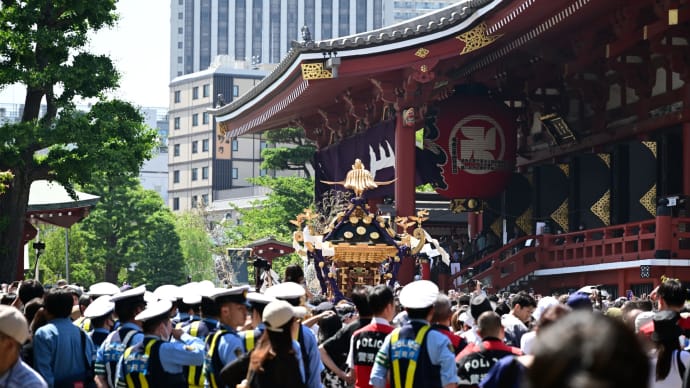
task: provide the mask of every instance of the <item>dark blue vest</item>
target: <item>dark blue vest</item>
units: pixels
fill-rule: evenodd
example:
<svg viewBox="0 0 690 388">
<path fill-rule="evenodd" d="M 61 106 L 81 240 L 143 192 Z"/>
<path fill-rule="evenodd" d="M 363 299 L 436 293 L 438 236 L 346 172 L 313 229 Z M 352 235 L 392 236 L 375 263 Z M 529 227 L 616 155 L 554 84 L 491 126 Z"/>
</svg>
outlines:
<svg viewBox="0 0 690 388">
<path fill-rule="evenodd" d="M 417 363 L 412 386 L 416 388 L 437 388 L 442 387 L 440 371 L 440 365 L 432 365 L 427 348 L 427 337 L 429 332 L 425 335 L 418 350 L 416 352 L 415 338 L 419 330 L 427 324 L 420 321 L 412 321 L 404 325 L 400 329 L 398 341 L 391 344 L 389 352 L 389 360 L 393 362 L 393 353 L 399 354 L 400 376 L 401 387 L 395 387 L 395 378 L 391 374 L 392 388 L 401 388 L 405 387 L 405 381 L 410 359 L 416 354 L 417 358 L 416 363 Z"/>
</svg>

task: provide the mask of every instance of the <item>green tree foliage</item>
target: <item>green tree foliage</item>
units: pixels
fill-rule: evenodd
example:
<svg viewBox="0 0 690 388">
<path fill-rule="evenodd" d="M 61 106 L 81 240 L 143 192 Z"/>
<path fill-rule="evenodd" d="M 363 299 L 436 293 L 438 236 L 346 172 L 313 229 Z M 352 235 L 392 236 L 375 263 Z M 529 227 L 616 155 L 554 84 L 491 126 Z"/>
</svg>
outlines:
<svg viewBox="0 0 690 388">
<path fill-rule="evenodd" d="M 308 139 L 305 136 L 304 130 L 299 128 L 284 128 L 265 132 L 264 136 L 267 142 L 280 145 L 274 148 L 267 148 L 263 150 L 261 155 L 263 159 L 261 166 L 262 169 L 285 170 L 293 170 L 302 171 L 307 178 L 311 177 L 308 167 L 314 155 L 316 148 L 314 144 Z M 293 147 L 282 146 L 287 144 L 294 145 Z"/>
<path fill-rule="evenodd" d="M 31 183 L 36 180 L 47 179 L 58 181 L 71 190 L 73 185 L 89 181 L 96 165 L 101 170 L 112 170 L 124 176 L 136 175 L 143 161 L 148 158 L 155 143 L 156 133 L 142 124 L 143 119 L 139 112 L 129 104 L 121 101 L 106 101 L 103 93 L 116 87 L 119 76 L 108 56 L 94 55 L 86 51 L 89 33 L 116 23 L 115 0 L 74 0 L 70 1 L 40 0 L 3 0 L 0 9 L 0 88 L 14 84 L 25 85 L 26 94 L 21 122 L 0 125 L 0 171 L 9 171 L 13 175 L 0 200 L 0 267 L 0 281 L 12 280 L 22 248 L 23 228 Z M 77 111 L 74 105 L 77 98 L 98 99 L 87 114 Z"/>
<path fill-rule="evenodd" d="M 208 223 L 205 218 L 203 213 L 196 210 L 184 212 L 177 216 L 175 226 L 180 239 L 180 243 L 185 263 L 186 274 L 192 277 L 192 281 L 211 280 L 216 278 L 213 254 L 217 248 L 212 240 L 210 236 L 210 231 L 207 227 Z"/>
<path fill-rule="evenodd" d="M 253 183 L 270 188 L 272 190 L 267 196 L 266 200 L 256 202 L 252 208 L 246 209 L 236 209 L 242 222 L 238 225 L 230 226 L 227 230 L 230 247 L 243 247 L 254 241 L 272 236 L 280 241 L 288 243 L 292 242 L 292 232 L 296 229 L 290 222 L 306 208 L 313 208 L 314 194 L 314 180 L 296 177 L 262 177 L 251 180 Z M 284 269 L 290 264 L 303 264 L 301 259 L 296 253 L 278 258 L 273 261 L 273 268 L 281 278 L 284 274 Z M 249 264 L 248 268 L 250 284 L 255 284 L 253 266 Z"/>
<path fill-rule="evenodd" d="M 297 177 L 261 177 L 250 180 L 254 183 L 272 189 L 265 200 L 255 202 L 252 208 L 244 209 L 238 209 L 241 221 L 240 225 L 233 226 L 228 229 L 230 246 L 241 247 L 251 242 L 271 236 L 281 241 L 287 242 L 292 240 L 292 232 L 295 228 L 290 222 L 306 208 L 312 208 L 314 195 L 314 180 Z"/>
<path fill-rule="evenodd" d="M 102 196 L 99 204 L 82 223 L 87 246 L 87 255 L 96 268 L 101 268 L 97 272 L 97 279 L 115 283 L 125 280 L 133 284 L 146 284 L 153 287 L 163 284 L 181 284 L 185 278 L 185 266 L 179 238 L 176 232 L 174 216 L 157 193 L 143 189 L 135 178 L 127 177 L 113 177 L 102 174 L 99 180 L 84 187 L 86 191 Z"/>
<path fill-rule="evenodd" d="M 69 255 L 69 282 L 84 285 L 89 285 L 101 280 L 96 278 L 96 273 L 103 271 L 92 264 L 86 254 L 87 249 L 81 224 L 76 224 L 68 229 L 48 225 L 40 228 L 41 240 L 46 243 L 46 248 L 39 261 L 39 280 L 45 284 L 54 284 L 57 280 L 66 278 L 65 248 L 67 244 Z M 35 255 L 33 251 L 31 257 L 30 278 L 35 272 Z M 66 244 L 65 237 L 68 232 L 68 241 Z"/>
</svg>

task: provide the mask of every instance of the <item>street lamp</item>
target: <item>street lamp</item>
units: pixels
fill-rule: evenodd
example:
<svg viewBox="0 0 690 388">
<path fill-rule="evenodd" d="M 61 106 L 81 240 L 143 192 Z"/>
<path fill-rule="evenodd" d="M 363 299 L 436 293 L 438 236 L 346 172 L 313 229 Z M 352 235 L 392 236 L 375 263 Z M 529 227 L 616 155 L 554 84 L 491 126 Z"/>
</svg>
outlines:
<svg viewBox="0 0 690 388">
<path fill-rule="evenodd" d="M 45 243 L 40 241 L 35 241 L 32 245 L 35 250 L 36 259 L 35 260 L 35 272 L 34 277 L 37 281 L 39 278 L 39 259 L 45 249 Z"/>
</svg>

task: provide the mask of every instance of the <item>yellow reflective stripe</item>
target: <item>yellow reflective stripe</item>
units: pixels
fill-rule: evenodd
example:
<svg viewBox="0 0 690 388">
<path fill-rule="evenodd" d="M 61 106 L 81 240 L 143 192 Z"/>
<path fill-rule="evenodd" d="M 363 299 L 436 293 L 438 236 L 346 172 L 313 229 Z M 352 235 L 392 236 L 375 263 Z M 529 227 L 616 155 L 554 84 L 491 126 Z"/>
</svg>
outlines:
<svg viewBox="0 0 690 388">
<path fill-rule="evenodd" d="M 252 350 L 253 350 L 254 346 L 255 346 L 254 341 L 254 332 L 253 330 L 249 330 L 248 332 L 247 330 L 245 337 L 247 350 L 248 352 Z"/>
<path fill-rule="evenodd" d="M 190 332 L 190 336 L 191 335 L 195 337 L 197 336 L 200 324 L 200 321 L 196 321 L 191 324 Z"/>
<path fill-rule="evenodd" d="M 134 382 L 131 375 L 129 374 L 127 374 L 126 377 L 127 386 L 130 387 L 135 387 Z"/>
<path fill-rule="evenodd" d="M 211 365 L 213 362 L 213 356 L 218 338 L 222 336 L 222 335 L 226 333 L 222 330 L 218 330 L 213 336 L 212 339 L 208 352 L 209 359 L 211 360 Z M 218 388 L 218 385 L 215 378 L 215 373 L 209 373 L 210 377 L 210 386 L 213 388 Z"/>
<path fill-rule="evenodd" d="M 91 331 L 91 321 L 89 318 L 85 318 L 82 322 L 83 327 L 82 327 L 86 332 Z"/>
<path fill-rule="evenodd" d="M 394 388 L 401 388 L 400 373 L 400 367 L 398 359 L 392 359 L 392 363 L 394 382 Z M 399 338 L 399 333 L 400 329 L 399 328 L 392 331 L 390 346 L 392 350 L 393 344 L 397 342 Z"/>
<path fill-rule="evenodd" d="M 156 339 L 151 339 L 148 343 L 145 348 L 145 355 L 147 356 L 147 360 L 150 360 L 151 349 L 154 344 L 156 343 Z M 147 388 L 149 387 L 148 382 L 145 375 L 141 372 L 139 375 L 139 380 L 142 388 Z"/>
<path fill-rule="evenodd" d="M 406 378 L 405 388 L 412 388 L 413 382 L 417 364 L 416 359 L 412 359 L 409 361 Z M 429 325 L 422 327 L 415 338 L 415 342 L 420 346 L 417 355 L 417 359 L 421 351 L 421 347 L 425 334 L 429 329 Z"/>
</svg>

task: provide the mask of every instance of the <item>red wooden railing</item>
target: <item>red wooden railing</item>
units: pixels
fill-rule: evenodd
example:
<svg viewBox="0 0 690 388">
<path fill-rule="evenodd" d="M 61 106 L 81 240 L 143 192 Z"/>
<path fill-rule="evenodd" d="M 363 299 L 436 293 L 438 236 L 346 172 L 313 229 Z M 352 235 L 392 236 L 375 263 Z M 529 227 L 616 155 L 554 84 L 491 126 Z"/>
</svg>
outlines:
<svg viewBox="0 0 690 388">
<path fill-rule="evenodd" d="M 528 276 L 536 270 L 629 261 L 654 258 L 656 251 L 656 219 L 554 235 L 550 234 L 522 237 L 469 264 L 461 272 L 461 276 L 466 279 L 471 274 L 471 278 L 481 281 L 486 286 L 498 291 Z M 671 218 L 672 237 L 670 250 L 671 258 L 686 259 L 690 258 L 690 218 Z M 527 241 L 532 242 L 531 246 L 524 246 Z"/>
</svg>

